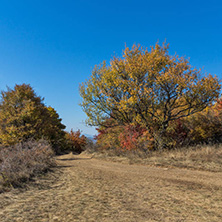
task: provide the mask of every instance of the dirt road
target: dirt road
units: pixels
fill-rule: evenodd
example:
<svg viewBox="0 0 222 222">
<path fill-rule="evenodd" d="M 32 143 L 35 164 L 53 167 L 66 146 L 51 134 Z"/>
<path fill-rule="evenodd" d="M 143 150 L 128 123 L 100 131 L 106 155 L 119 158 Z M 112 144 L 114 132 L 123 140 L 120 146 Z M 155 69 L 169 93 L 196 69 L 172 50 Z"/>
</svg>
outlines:
<svg viewBox="0 0 222 222">
<path fill-rule="evenodd" d="M 62 221 L 66 222 L 81 221 L 108 221 L 112 222 L 127 221 L 137 222 L 144 221 L 215 221 L 222 221 L 222 173 L 218 173 L 171 168 L 163 168 L 117 163 L 99 160 L 82 155 L 76 156 L 69 154 L 58 158 L 58 168 L 55 173 L 50 176 L 43 177 L 38 186 L 34 187 L 22 192 L 6 193 L 0 195 L 0 221 L 3 222 L 23 221 L 21 222 L 40 221 Z"/>
</svg>

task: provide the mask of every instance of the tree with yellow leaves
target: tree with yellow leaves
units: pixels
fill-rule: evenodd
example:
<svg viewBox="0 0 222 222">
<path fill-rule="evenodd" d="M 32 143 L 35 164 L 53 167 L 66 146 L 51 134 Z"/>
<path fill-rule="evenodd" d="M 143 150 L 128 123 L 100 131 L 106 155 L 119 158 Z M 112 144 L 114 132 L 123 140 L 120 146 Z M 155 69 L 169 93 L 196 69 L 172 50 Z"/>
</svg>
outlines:
<svg viewBox="0 0 222 222">
<path fill-rule="evenodd" d="M 9 89 L 1 92 L 0 111 L 0 144 L 7 146 L 15 144 L 19 142 L 25 141 L 32 138 L 37 140 L 43 138 L 47 140 L 51 143 L 56 153 L 59 149 L 63 149 L 62 145 L 65 139 L 65 133 L 63 129 L 66 127 L 62 124 L 58 114 L 52 107 L 46 107 L 41 97 L 37 96 L 33 89 L 30 85 L 27 84 L 15 85 L 14 89 Z"/>
<path fill-rule="evenodd" d="M 108 66 L 104 61 L 101 65 L 95 67 L 89 80 L 80 85 L 80 94 L 82 98 L 81 105 L 88 117 L 87 123 L 91 125 L 101 126 L 106 122 L 105 119 L 110 118 L 115 119 L 118 124 L 135 123 L 145 126 L 155 139 L 156 147 L 161 148 L 165 147 L 164 136 L 171 121 L 185 117 L 201 111 L 214 102 L 218 98 L 220 90 L 220 84 L 218 78 L 211 75 L 202 75 L 202 71 L 191 67 L 188 60 L 177 55 L 171 56 L 168 51 L 168 45 L 164 44 L 161 46 L 157 43 L 150 51 L 146 48 L 134 45 L 131 50 L 126 46 L 122 58 L 114 57 Z"/>
</svg>

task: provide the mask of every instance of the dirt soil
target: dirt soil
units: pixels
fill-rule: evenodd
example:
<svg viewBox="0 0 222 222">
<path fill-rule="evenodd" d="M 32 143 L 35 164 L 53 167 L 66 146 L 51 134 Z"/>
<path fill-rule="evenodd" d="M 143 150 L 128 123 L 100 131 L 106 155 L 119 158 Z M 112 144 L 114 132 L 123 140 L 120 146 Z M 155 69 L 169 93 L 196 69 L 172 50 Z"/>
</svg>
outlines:
<svg viewBox="0 0 222 222">
<path fill-rule="evenodd" d="M 21 191 L 17 189 L 11 192 L 0 194 L 0 221 L 3 222 L 23 221 L 21 222 L 39 221 L 43 222 L 58 221 L 70 222 L 79 221 L 108 221 L 112 222 L 127 221 L 137 222 L 144 221 L 212 221 L 222 221 L 222 173 L 209 172 L 174 168 L 162 168 L 138 165 L 132 165 L 120 163 L 116 163 L 92 158 L 88 155 L 84 154 L 77 156 L 71 154 L 58 157 L 58 166 L 54 173 L 49 173 L 34 183 L 29 189 Z"/>
</svg>

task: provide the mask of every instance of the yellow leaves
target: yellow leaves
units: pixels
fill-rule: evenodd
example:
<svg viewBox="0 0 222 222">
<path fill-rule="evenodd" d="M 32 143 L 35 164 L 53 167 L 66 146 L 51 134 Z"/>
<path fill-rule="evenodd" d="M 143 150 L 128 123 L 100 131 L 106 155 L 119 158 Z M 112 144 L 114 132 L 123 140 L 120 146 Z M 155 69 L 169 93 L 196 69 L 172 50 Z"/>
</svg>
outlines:
<svg viewBox="0 0 222 222">
<path fill-rule="evenodd" d="M 28 138 L 32 138 L 39 139 L 43 137 L 50 140 L 52 143 L 56 140 L 59 140 L 61 137 L 57 135 L 61 135 L 65 132 L 61 131 L 66 127 L 61 123 L 61 120 L 55 110 L 51 107 L 46 107 L 43 103 L 41 98 L 36 95 L 30 85 L 23 84 L 21 85 L 16 85 L 14 89 L 3 92 L 4 95 L 0 104 L 0 142 L 5 145 L 9 145 L 14 144 L 18 142 L 27 140 Z M 51 139 L 49 138 L 54 138 L 54 141 Z"/>
<path fill-rule="evenodd" d="M 220 84 L 217 78 L 210 75 L 201 78 L 201 71 L 191 67 L 188 60 L 177 55 L 171 56 L 168 53 L 169 46 L 164 43 L 161 47 L 158 43 L 149 51 L 139 45 L 134 45 L 131 49 L 126 47 L 121 58 L 114 57 L 111 61 L 109 67 L 105 63 L 95 68 L 89 81 L 81 87 L 80 92 L 83 99 L 82 105 L 92 124 L 98 125 L 115 112 L 115 117 L 119 123 L 134 121 L 147 126 L 148 128 L 153 125 L 158 125 L 157 128 L 162 124 L 200 111 L 213 102 L 218 97 L 220 89 Z"/>
</svg>

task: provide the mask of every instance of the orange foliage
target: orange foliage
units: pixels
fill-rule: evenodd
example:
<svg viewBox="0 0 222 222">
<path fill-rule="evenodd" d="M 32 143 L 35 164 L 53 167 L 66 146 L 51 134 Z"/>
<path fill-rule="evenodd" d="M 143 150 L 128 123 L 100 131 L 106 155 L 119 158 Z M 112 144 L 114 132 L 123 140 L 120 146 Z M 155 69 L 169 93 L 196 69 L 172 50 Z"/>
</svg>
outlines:
<svg viewBox="0 0 222 222">
<path fill-rule="evenodd" d="M 138 148 L 139 139 L 147 130 L 139 125 L 138 123 L 136 126 L 131 125 L 127 125 L 124 127 L 124 131 L 121 133 L 120 133 L 119 137 L 121 148 L 127 150 L 134 150 Z"/>
<path fill-rule="evenodd" d="M 69 134 L 68 132 L 66 135 L 66 137 L 68 145 L 69 148 L 74 152 L 80 153 L 82 152 L 84 147 L 86 144 L 86 137 L 83 135 L 81 135 L 81 131 L 79 130 L 78 129 L 75 133 L 72 129 Z"/>
<path fill-rule="evenodd" d="M 115 121 L 110 119 L 105 120 L 109 123 L 109 127 L 103 127 L 97 128 L 98 134 L 96 137 L 97 143 L 98 144 L 104 149 L 120 149 L 124 151 L 129 150 L 143 149 L 144 150 L 153 149 L 154 141 L 153 137 L 150 134 L 146 128 L 138 124 L 134 125 L 135 124 L 128 124 L 124 126 L 118 125 L 120 126 L 115 126 Z"/>
</svg>

